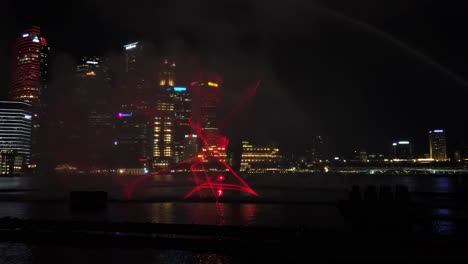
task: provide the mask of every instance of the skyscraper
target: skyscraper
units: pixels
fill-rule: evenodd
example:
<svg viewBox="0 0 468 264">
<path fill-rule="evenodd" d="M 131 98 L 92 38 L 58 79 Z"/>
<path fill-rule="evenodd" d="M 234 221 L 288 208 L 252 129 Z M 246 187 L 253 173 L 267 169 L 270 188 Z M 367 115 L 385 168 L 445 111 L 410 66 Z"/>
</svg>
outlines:
<svg viewBox="0 0 468 264">
<path fill-rule="evenodd" d="M 175 162 L 174 138 L 175 134 L 175 125 L 176 121 L 175 114 L 175 107 L 174 98 L 175 94 L 182 91 L 175 91 L 174 85 L 175 83 L 175 72 L 176 62 L 171 62 L 165 58 L 160 65 L 157 95 L 155 105 L 155 110 L 156 110 L 153 122 L 154 127 L 153 136 L 153 168 L 156 169 L 163 168 Z"/>
<path fill-rule="evenodd" d="M 220 84 L 214 80 L 215 76 L 204 77 L 205 80 L 196 81 L 191 83 L 191 87 L 193 90 L 193 106 L 192 111 L 193 123 L 203 131 L 206 142 L 204 143 L 210 146 L 218 145 L 217 138 L 217 134 L 219 129 L 218 124 L 218 108 L 220 101 Z"/>
<path fill-rule="evenodd" d="M 183 146 L 184 150 L 182 158 L 184 160 L 194 157 L 198 154 L 199 150 L 199 145 L 198 136 L 195 134 L 187 134 L 189 135 L 184 135 Z"/>
<path fill-rule="evenodd" d="M 441 129 L 435 129 L 437 130 L 433 130 L 429 131 L 429 136 L 430 156 L 431 158 L 437 161 L 446 161 L 448 160 L 447 155 L 446 138 L 445 131 Z"/>
<path fill-rule="evenodd" d="M 35 26 L 23 32 L 17 40 L 14 47 L 14 52 L 12 62 L 12 75 L 9 93 L 9 100 L 26 102 L 32 105 L 32 145 L 34 156 L 37 156 L 38 132 L 40 126 L 43 108 L 43 101 L 42 95 L 47 88 L 48 62 L 48 57 L 50 49 L 45 38 L 41 34 L 40 27 Z M 33 157 L 34 161 L 37 158 Z"/>
<path fill-rule="evenodd" d="M 189 119 L 191 117 L 192 107 L 192 101 L 191 94 L 190 90 L 186 87 L 179 86 L 175 86 L 172 90 L 170 96 L 171 100 L 174 104 L 174 114 L 175 118 L 174 135 L 174 154 L 175 162 L 177 163 L 183 160 L 185 150 L 185 146 L 184 141 L 187 135 L 191 135 L 192 131 L 190 126 Z"/>
<path fill-rule="evenodd" d="M 115 139 L 113 143 L 115 151 L 116 162 L 115 166 L 122 166 L 126 168 L 137 168 L 149 169 L 149 162 L 151 158 L 152 138 L 151 132 L 154 114 L 151 107 L 151 98 L 148 94 L 151 82 L 147 81 L 151 78 L 150 72 L 144 64 L 147 59 L 144 53 L 143 44 L 139 42 L 134 42 L 123 46 L 124 68 L 122 73 L 117 75 L 115 80 L 120 88 L 119 93 L 117 112 L 113 114 L 116 120 L 115 129 Z"/>
<path fill-rule="evenodd" d="M 403 159 L 407 159 L 412 158 L 412 146 L 410 142 L 408 141 L 400 141 L 392 143 L 392 155 L 394 158 Z"/>
<path fill-rule="evenodd" d="M 35 26 L 23 32 L 16 42 L 14 47 L 12 79 L 9 94 L 11 100 L 26 102 L 32 104 L 33 108 L 41 104 L 41 93 L 46 89 L 46 85 L 48 66 L 48 54 L 50 49 L 45 38 L 41 34 L 40 28 Z"/>
<path fill-rule="evenodd" d="M 76 148 L 85 149 L 80 153 L 87 156 L 88 165 L 92 167 L 107 167 L 107 162 L 110 158 L 112 147 L 112 128 L 115 118 L 115 109 L 112 109 L 113 94 L 109 69 L 105 59 L 97 56 L 84 56 L 76 69 L 77 80 L 74 87 L 75 89 L 74 100 L 69 104 L 74 104 L 75 114 L 79 114 L 73 118 L 73 128 L 76 130 L 71 134 L 75 136 Z"/>
<path fill-rule="evenodd" d="M 312 138 L 312 143 L 310 147 L 306 149 L 306 154 L 307 162 L 312 163 L 321 162 L 319 161 L 324 159 L 324 142 L 322 136 L 316 136 Z"/>
<path fill-rule="evenodd" d="M 123 112 L 116 113 L 116 126 L 117 135 L 114 142 L 116 166 L 127 168 L 144 168 L 149 169 L 148 162 L 151 156 L 150 151 L 151 125 L 147 116 L 140 111 L 134 106 L 134 105 L 128 104 L 130 105 L 122 105 Z"/>
<path fill-rule="evenodd" d="M 15 159 L 15 169 L 23 169 L 30 163 L 31 149 L 32 116 L 31 109 L 31 105 L 27 103 L 15 101 L 0 101 L 0 150 L 5 150 L 14 151 Z"/>
</svg>

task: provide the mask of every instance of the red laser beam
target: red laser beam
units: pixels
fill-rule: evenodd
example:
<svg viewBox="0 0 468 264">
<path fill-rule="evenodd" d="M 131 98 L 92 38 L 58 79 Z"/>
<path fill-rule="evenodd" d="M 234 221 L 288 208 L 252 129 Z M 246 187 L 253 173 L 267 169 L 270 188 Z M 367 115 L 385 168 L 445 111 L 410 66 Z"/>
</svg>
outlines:
<svg viewBox="0 0 468 264">
<path fill-rule="evenodd" d="M 202 189 L 209 189 L 217 201 L 224 194 L 226 190 L 230 190 L 246 192 L 256 196 L 259 196 L 222 158 L 225 154 L 229 141 L 226 137 L 220 134 L 215 130 L 204 129 L 202 121 L 210 112 L 214 106 L 219 104 L 219 88 L 222 82 L 221 78 L 217 77 L 203 83 L 205 89 L 197 85 L 201 82 L 193 82 L 191 85 L 193 93 L 205 98 L 203 105 L 199 106 L 203 117 L 195 121 L 191 117 L 188 119 L 190 126 L 200 139 L 202 143 L 203 149 L 197 156 L 167 167 L 156 172 L 145 175 L 134 180 L 124 186 L 127 199 L 131 199 L 137 185 L 149 177 L 172 169 L 185 163 L 194 162 L 189 167 L 193 177 L 196 186 L 187 194 L 182 199 L 187 199 L 197 192 L 201 198 L 203 196 Z M 231 120 L 233 116 L 237 115 L 247 103 L 251 101 L 255 94 L 261 82 L 257 81 L 255 85 L 247 91 L 240 104 L 230 111 L 226 118 L 224 119 L 223 124 Z M 218 165 L 215 171 L 220 172 L 219 167 L 225 168 L 224 175 L 220 173 L 212 179 L 206 165 Z M 134 105 L 139 109 L 144 110 L 144 113 L 151 116 L 162 114 L 147 109 L 135 102 Z"/>
<path fill-rule="evenodd" d="M 257 92 L 258 89 L 261 84 L 261 80 L 258 80 L 252 87 L 248 88 L 248 89 L 238 105 L 235 106 L 227 115 L 221 123 L 220 127 L 224 129 L 227 124 L 227 123 L 231 121 L 234 116 L 235 116 L 243 110 L 246 106 L 248 104 L 252 101 Z"/>
</svg>

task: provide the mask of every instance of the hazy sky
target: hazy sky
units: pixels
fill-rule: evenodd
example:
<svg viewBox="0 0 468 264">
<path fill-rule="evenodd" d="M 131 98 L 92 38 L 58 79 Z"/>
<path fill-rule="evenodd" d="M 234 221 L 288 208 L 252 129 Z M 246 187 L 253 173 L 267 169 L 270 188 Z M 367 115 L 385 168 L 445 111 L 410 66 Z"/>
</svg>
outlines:
<svg viewBox="0 0 468 264">
<path fill-rule="evenodd" d="M 194 57 L 208 67 L 215 68 L 224 75 L 227 98 L 240 98 L 243 90 L 260 78 L 262 83 L 252 104 L 233 127 L 233 131 L 260 142 L 277 142 L 283 149 L 298 150 L 308 145 L 312 136 L 323 135 L 330 150 L 345 152 L 358 148 L 386 153 L 392 140 L 406 139 L 414 141 L 418 152 L 427 152 L 427 130 L 434 128 L 446 128 L 451 144 L 462 138 L 468 139 L 465 101 L 468 97 L 468 88 L 464 79 L 468 79 L 468 18 L 468 2 L 460 0 L 446 1 L 415 0 L 411 1 L 348 1 L 344 0 L 320 1 L 201 1 L 185 0 L 147 1 L 83 0 L 73 4 L 51 1 L 7 1 L 0 12 L 0 28 L 2 32 L 0 46 L 0 90 L 6 95 L 11 44 L 23 29 L 31 25 L 40 25 L 53 50 L 52 68 L 61 66 L 53 64 L 66 57 L 75 60 L 83 55 L 106 55 L 118 52 L 123 44 L 129 41 L 144 39 L 154 42 L 156 53 L 182 57 Z M 227 99 L 226 104 L 232 106 L 236 101 Z"/>
</svg>

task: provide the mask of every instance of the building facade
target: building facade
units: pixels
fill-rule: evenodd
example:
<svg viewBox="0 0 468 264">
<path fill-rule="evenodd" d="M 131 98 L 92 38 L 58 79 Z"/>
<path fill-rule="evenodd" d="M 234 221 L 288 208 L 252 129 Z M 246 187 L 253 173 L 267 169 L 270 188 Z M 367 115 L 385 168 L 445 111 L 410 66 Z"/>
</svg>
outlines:
<svg viewBox="0 0 468 264">
<path fill-rule="evenodd" d="M 187 87 L 176 86 L 172 88 L 170 97 L 174 105 L 174 118 L 175 122 L 174 127 L 174 157 L 175 163 L 182 161 L 186 157 L 185 152 L 186 142 L 187 136 L 192 136 L 192 131 L 189 120 L 191 116 L 192 110 L 192 99 L 190 91 Z M 189 155 L 193 153 L 193 149 L 189 146 L 187 146 L 191 149 L 188 149 Z"/>
<path fill-rule="evenodd" d="M 16 151 L 10 150 L 0 150 L 0 176 L 13 176 L 15 172 L 15 168 L 14 164 L 15 164 Z"/>
<path fill-rule="evenodd" d="M 430 158 L 435 160 L 438 161 L 447 161 L 448 159 L 446 142 L 446 138 L 445 131 L 441 129 L 435 129 L 437 130 L 433 130 L 429 131 L 429 138 L 430 154 Z"/>
<path fill-rule="evenodd" d="M 15 170 L 21 170 L 26 168 L 30 164 L 31 152 L 32 126 L 32 118 L 31 105 L 27 103 L 15 101 L 0 101 L 0 150 L 10 151 L 14 151 L 15 155 L 15 160 L 14 164 Z"/>
<path fill-rule="evenodd" d="M 185 160 L 190 158 L 195 157 L 198 155 L 200 148 L 199 149 L 200 143 L 198 137 L 198 135 L 194 134 L 186 134 L 188 135 L 184 135 L 183 146 L 184 151 L 183 152 L 182 160 Z"/>
<path fill-rule="evenodd" d="M 251 144 L 251 143 L 247 141 L 243 141 L 242 144 L 241 172 L 242 171 L 253 169 L 261 169 L 261 170 L 278 167 L 277 166 L 281 160 L 281 157 L 279 153 L 279 149 L 274 147 L 268 146 L 255 146 Z"/>
<path fill-rule="evenodd" d="M 391 148 L 392 152 L 391 153 L 393 158 L 402 159 L 408 159 L 413 158 L 412 147 L 411 143 L 408 141 L 399 141 L 393 143 Z"/>
<path fill-rule="evenodd" d="M 109 166 L 108 160 L 111 158 L 112 146 L 112 135 L 115 116 L 115 109 L 113 112 L 113 93 L 109 69 L 107 61 L 103 57 L 95 56 L 85 56 L 77 66 L 76 71 L 76 78 L 74 100 L 69 103 L 74 104 L 75 116 L 72 121 L 74 130 L 72 133 L 74 135 L 76 148 L 86 148 L 81 152 L 88 157 L 86 166 L 103 168 Z"/>
<path fill-rule="evenodd" d="M 155 113 L 153 123 L 153 169 L 159 169 L 164 168 L 175 162 L 175 144 L 174 146 L 175 136 L 176 119 L 175 112 L 175 104 L 174 100 L 177 92 L 174 90 L 175 78 L 175 71 L 176 63 L 172 62 L 165 58 L 160 65 L 158 84 L 155 103 Z"/>
<path fill-rule="evenodd" d="M 48 64 L 48 60 L 50 48 L 47 43 L 46 38 L 42 36 L 40 27 L 35 26 L 24 31 L 15 42 L 12 60 L 12 74 L 9 92 L 9 99 L 13 101 L 22 101 L 31 104 L 32 118 L 32 135 L 33 163 L 37 162 L 38 158 L 38 131 L 41 123 L 42 113 L 44 109 L 43 94 L 47 89 Z"/>
</svg>

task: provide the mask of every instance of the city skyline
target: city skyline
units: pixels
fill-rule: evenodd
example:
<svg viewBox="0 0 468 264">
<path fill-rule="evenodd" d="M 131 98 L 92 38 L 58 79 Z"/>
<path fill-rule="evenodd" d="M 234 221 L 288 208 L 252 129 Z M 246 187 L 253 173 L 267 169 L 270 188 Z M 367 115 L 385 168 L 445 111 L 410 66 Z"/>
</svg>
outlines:
<svg viewBox="0 0 468 264">
<path fill-rule="evenodd" d="M 357 148 L 375 149 L 375 152 L 387 152 L 388 144 L 399 138 L 406 138 L 414 142 L 415 152 L 422 153 L 427 149 L 426 131 L 437 128 L 444 128 L 450 136 L 448 142 L 450 149 L 461 140 L 465 139 L 466 132 L 463 120 L 461 99 L 466 96 L 466 89 L 445 74 L 377 36 L 363 36 L 366 30 L 346 22 L 333 20 L 328 13 L 311 6 L 318 19 L 326 25 L 318 26 L 311 22 L 314 30 L 304 42 L 298 42 L 300 52 L 296 52 L 275 34 L 266 37 L 275 43 L 264 47 L 268 52 L 259 52 L 256 47 L 265 43 L 255 38 L 244 49 L 237 39 L 223 50 L 224 42 L 208 41 L 226 35 L 222 32 L 215 32 L 212 39 L 197 34 L 193 43 L 174 26 L 161 29 L 151 29 L 145 34 L 145 21 L 128 21 L 129 28 L 109 27 L 103 22 L 95 23 L 98 30 L 90 31 L 77 30 L 76 36 L 62 36 L 63 27 L 53 24 L 53 19 L 62 16 L 41 8 L 44 17 L 22 15 L 7 33 L 9 44 L 24 28 L 34 24 L 41 25 L 53 47 L 54 64 L 66 57 L 78 61 L 82 55 L 93 55 L 106 56 L 116 52 L 123 45 L 144 39 L 154 42 L 156 51 L 162 55 L 183 54 L 196 55 L 203 63 L 217 66 L 224 72 L 226 82 L 225 89 L 234 97 L 240 97 L 244 88 L 257 77 L 265 77 L 250 112 L 254 113 L 240 123 L 239 129 L 247 133 L 246 127 L 256 127 L 255 131 L 249 131 L 245 138 L 282 143 L 286 152 L 296 152 L 301 150 L 311 137 L 321 135 L 326 139 L 329 152 L 349 152 Z M 338 2 L 328 6 L 353 18 L 367 22 L 409 44 L 415 48 L 426 36 L 407 35 L 414 31 L 398 27 L 388 28 L 382 20 L 369 15 L 359 15 L 359 5 L 351 7 Z M 428 46 L 427 50 L 422 51 L 457 73 L 463 73 L 463 68 L 451 62 L 450 50 Z M 327 34 L 336 31 L 341 32 L 340 37 L 355 40 L 357 45 L 367 46 L 371 43 L 377 45 L 378 55 L 353 46 L 338 45 L 333 34 Z M 437 89 L 443 87 L 457 96 L 449 100 L 424 91 Z M 425 109 L 426 103 L 440 99 L 443 108 L 435 113 Z M 445 8 L 436 13 L 433 4 L 423 6 L 433 17 L 445 16 Z M 306 43 L 324 36 L 327 38 L 317 41 L 309 53 L 300 48 Z M 353 49 L 364 58 L 358 63 L 351 55 L 342 53 L 348 49 Z M 275 120 L 269 116 L 277 105 L 284 105 L 284 111 L 275 115 Z M 404 66 L 384 55 L 389 53 L 404 59 Z M 296 133 L 293 141 L 284 140 L 292 132 L 284 127 L 291 127 Z M 288 116 L 303 118 L 305 122 L 288 122 Z M 359 73 L 363 69 L 368 70 L 369 65 L 375 65 L 375 72 L 371 71 L 363 75 Z M 441 36 L 456 34 L 459 28 L 443 33 L 436 31 Z M 386 66 L 378 63 L 370 57 L 384 58 Z M 389 13 L 376 7 L 375 12 L 386 17 Z M 359 72 L 355 75 L 346 67 L 351 64 Z M 233 60 L 226 54 L 233 50 L 238 59 Z M 402 7 L 395 4 L 398 15 L 404 13 Z M 272 52 L 280 47 L 284 47 L 277 57 Z M 400 72 L 408 68 L 417 68 L 417 71 L 408 70 L 412 74 Z M 339 23 L 338 27 L 330 26 L 330 19 Z M 52 84 L 57 83 L 57 74 L 50 79 Z M 334 44 L 327 47 L 320 46 L 326 41 Z M 317 54 L 316 49 L 327 51 L 322 55 Z M 415 119 L 405 113 L 412 113 L 420 118 Z M 259 11 L 254 7 L 249 7 L 254 13 Z M 300 40 L 297 35 L 292 35 L 293 40 Z M 418 4 L 407 4 L 412 9 Z M 213 48 L 212 52 L 205 51 L 207 47 Z M 226 25 L 225 19 L 213 18 L 221 21 Z M 457 47 L 456 54 L 464 51 Z M 335 75 L 341 80 L 334 83 Z M 411 21 L 418 19 L 402 17 Z M 255 24 L 253 19 L 245 22 Z M 87 3 L 77 8 L 86 8 Z M 245 65 L 249 65 L 249 70 L 244 70 Z M 181 20 L 182 25 L 186 25 L 185 20 Z M 446 27 L 453 25 L 447 21 Z M 344 140 L 343 134 L 350 136 Z M 458 100 L 453 103 L 447 103 L 451 100 Z M 72 28 L 81 26 L 71 24 Z M 283 59 L 289 56 L 291 61 Z M 298 65 L 293 68 L 286 65 Z M 163 26 L 165 21 L 158 21 Z M 161 30 L 162 35 L 155 34 Z"/>
</svg>

